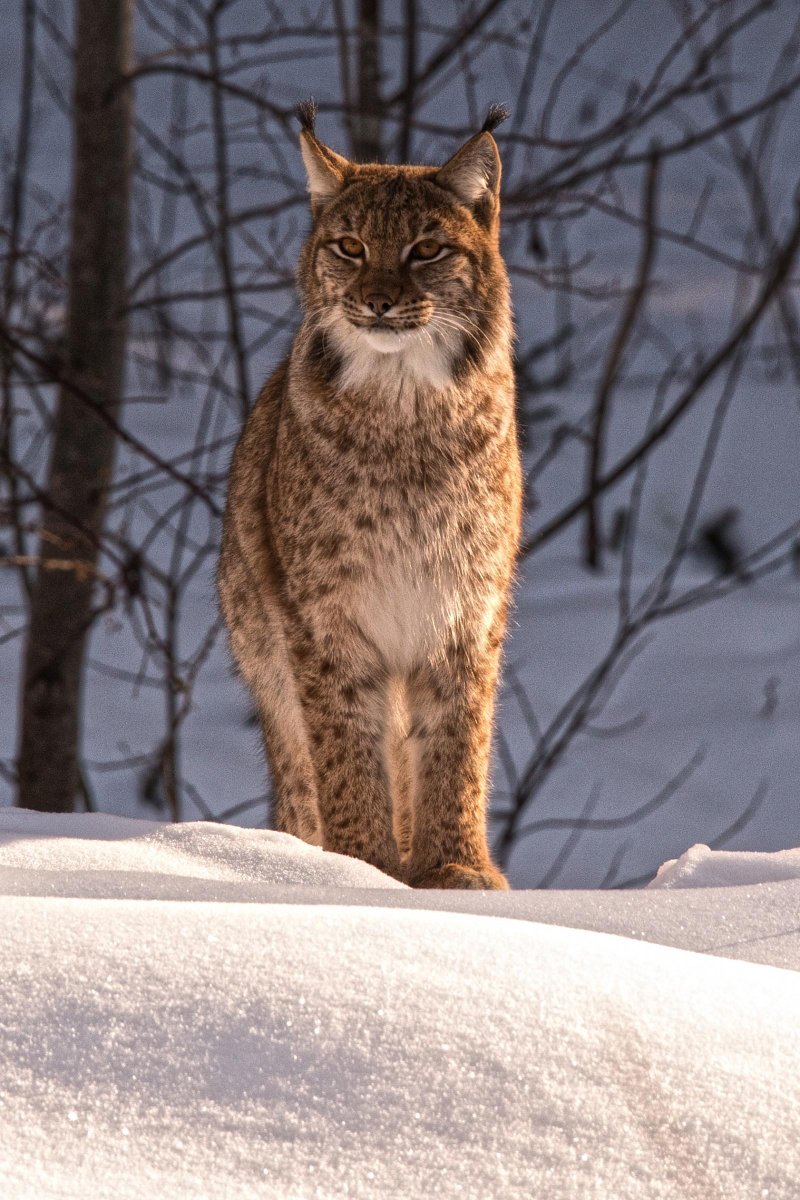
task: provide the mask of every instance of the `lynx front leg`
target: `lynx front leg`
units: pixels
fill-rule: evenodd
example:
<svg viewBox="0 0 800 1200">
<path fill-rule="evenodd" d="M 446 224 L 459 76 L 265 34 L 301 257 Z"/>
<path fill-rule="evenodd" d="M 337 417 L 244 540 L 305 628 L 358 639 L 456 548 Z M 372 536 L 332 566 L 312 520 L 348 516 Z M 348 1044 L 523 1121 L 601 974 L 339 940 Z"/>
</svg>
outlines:
<svg viewBox="0 0 800 1200">
<path fill-rule="evenodd" d="M 486 789 L 494 692 L 497 673 L 498 651 L 460 644 L 450 648 L 445 658 L 419 669 L 410 680 L 409 692 L 413 721 L 420 734 L 419 776 L 417 782 L 412 849 L 407 872 L 407 881 L 418 888 L 504 889 L 509 885 L 491 860 L 486 833 Z"/>
<path fill-rule="evenodd" d="M 385 760 L 385 734 L 387 715 L 387 677 L 381 666 L 354 657 L 339 645 L 335 660 L 324 653 L 314 654 L 304 663 L 302 697 L 315 774 L 324 849 L 365 860 L 395 877 L 401 876 L 399 853 L 393 834 L 389 781 Z"/>
</svg>

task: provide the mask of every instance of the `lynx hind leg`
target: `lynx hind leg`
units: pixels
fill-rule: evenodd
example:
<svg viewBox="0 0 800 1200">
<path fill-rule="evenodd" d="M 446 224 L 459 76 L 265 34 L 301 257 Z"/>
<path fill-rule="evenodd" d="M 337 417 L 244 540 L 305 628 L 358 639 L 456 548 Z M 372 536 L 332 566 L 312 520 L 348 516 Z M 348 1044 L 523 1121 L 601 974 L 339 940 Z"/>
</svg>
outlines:
<svg viewBox="0 0 800 1200">
<path fill-rule="evenodd" d="M 386 743 L 386 755 L 389 776 L 392 808 L 392 822 L 395 840 L 402 861 L 410 854 L 413 835 L 413 795 L 415 780 L 415 765 L 414 746 L 410 731 L 410 723 L 404 686 L 400 680 L 394 680 L 389 686 Z"/>
<path fill-rule="evenodd" d="M 413 749 L 408 738 L 396 737 L 393 741 L 391 753 L 391 782 L 393 830 L 399 853 L 402 860 L 406 859 L 411 851 L 413 836 Z"/>
<path fill-rule="evenodd" d="M 276 715 L 274 709 L 270 714 L 262 714 L 261 722 L 272 793 L 272 827 L 278 831 L 290 834 L 314 845 L 322 845 L 322 838 L 316 794 L 316 786 L 312 764 L 304 738 L 295 737 L 286 713 Z M 297 712 L 297 719 L 301 720 L 303 715 Z"/>
<path fill-rule="evenodd" d="M 315 775 L 308 744 L 307 733 L 285 637 L 278 615 L 270 605 L 269 594 L 264 592 L 257 610 L 245 604 L 230 616 L 231 646 L 237 663 L 258 707 L 266 757 L 272 783 L 272 814 L 275 828 L 316 844 L 321 844 L 321 837 Z"/>
</svg>

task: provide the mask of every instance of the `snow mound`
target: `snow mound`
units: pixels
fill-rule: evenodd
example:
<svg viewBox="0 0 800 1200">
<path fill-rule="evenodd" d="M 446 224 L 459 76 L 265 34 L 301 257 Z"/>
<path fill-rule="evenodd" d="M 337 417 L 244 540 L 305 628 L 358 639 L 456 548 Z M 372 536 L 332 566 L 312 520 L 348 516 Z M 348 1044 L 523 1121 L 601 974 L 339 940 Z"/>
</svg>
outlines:
<svg viewBox="0 0 800 1200">
<path fill-rule="evenodd" d="M 97 814 L 44 814 L 12 808 L 0 809 L 0 891 L 4 869 L 42 873 L 36 877 L 43 886 L 40 894 L 48 895 L 50 876 L 67 872 L 123 872 L 132 885 L 141 874 L 170 878 L 233 882 L 265 882 L 282 885 L 316 887 L 329 886 L 387 888 L 406 887 L 360 860 L 326 852 L 286 834 L 263 830 L 248 830 L 204 821 L 175 825 Z"/>
<path fill-rule="evenodd" d="M 656 878 L 648 884 L 648 888 L 727 887 L 800 879 L 800 848 L 774 852 L 734 852 L 712 851 L 707 845 L 696 844 L 677 859 L 666 862 L 659 868 Z"/>
<path fill-rule="evenodd" d="M 0 957 L 3 1037 L 0 1046 L 3 1102 L 0 1166 L 5 1200 L 62 1198 L 224 1197 L 436 1197 L 604 1198 L 614 1200 L 794 1197 L 800 1172 L 800 1030 L 800 978 L 793 972 L 711 958 L 599 934 L 470 916 L 407 911 L 16 898 L 7 901 Z"/>
<path fill-rule="evenodd" d="M 137 1200 L 150 1193 L 176 1200 L 447 1199 L 680 1200 L 796 1200 L 800 1165 L 800 973 L 530 920 L 399 906 L 450 901 L 451 894 L 411 892 L 361 865 L 270 834 L 205 825 L 170 827 L 103 817 L 59 817 L 0 811 L 0 885 L 10 880 L 17 894 L 0 895 L 0 1170 L 2 1200 Z M 672 917 L 706 932 L 715 892 L 616 894 L 618 924 L 636 937 L 639 917 L 681 907 Z M 456 897 L 522 918 L 535 893 Z M 174 898 L 128 898 L 134 878 L 155 880 L 160 869 L 172 873 Z M 106 894 L 48 894 L 57 880 L 103 877 Z M 570 894 L 541 896 L 568 913 Z M 266 878 L 289 880 L 287 887 L 257 882 Z"/>
</svg>

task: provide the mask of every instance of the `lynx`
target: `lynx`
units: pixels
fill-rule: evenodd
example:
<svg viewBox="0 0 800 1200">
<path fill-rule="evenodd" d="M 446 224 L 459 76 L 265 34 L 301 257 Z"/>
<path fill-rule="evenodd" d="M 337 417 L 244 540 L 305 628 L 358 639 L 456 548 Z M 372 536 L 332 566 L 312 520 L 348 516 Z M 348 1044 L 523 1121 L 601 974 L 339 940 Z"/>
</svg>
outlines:
<svg viewBox="0 0 800 1200">
<path fill-rule="evenodd" d="M 353 163 L 326 146 L 315 134 L 315 105 L 300 106 L 302 156 L 306 169 L 313 225 L 301 254 L 298 277 L 304 317 L 288 357 L 268 380 L 244 427 L 232 465 L 219 578 L 221 599 L 233 653 L 258 707 L 273 788 L 275 827 L 336 852 L 358 857 L 418 888 L 505 888 L 506 880 L 491 860 L 486 834 L 486 794 L 494 696 L 520 524 L 520 465 L 516 431 L 508 279 L 499 249 L 500 159 L 492 131 L 506 113 L 494 105 L 484 126 L 442 167 Z"/>
</svg>

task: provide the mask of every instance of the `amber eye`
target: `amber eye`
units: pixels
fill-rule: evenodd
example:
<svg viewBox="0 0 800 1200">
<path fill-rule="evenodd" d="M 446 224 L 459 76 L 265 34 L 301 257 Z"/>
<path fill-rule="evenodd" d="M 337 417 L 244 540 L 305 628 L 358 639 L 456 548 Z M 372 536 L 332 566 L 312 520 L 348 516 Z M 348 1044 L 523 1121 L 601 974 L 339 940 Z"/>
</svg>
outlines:
<svg viewBox="0 0 800 1200">
<path fill-rule="evenodd" d="M 432 239 L 424 239 L 414 245 L 411 251 L 411 257 L 418 260 L 427 261 L 436 257 L 443 248 L 441 244 Z"/>
<path fill-rule="evenodd" d="M 338 246 L 344 255 L 354 258 L 361 257 L 364 252 L 364 246 L 357 238 L 346 236 L 339 240 Z"/>
</svg>

